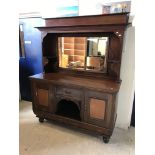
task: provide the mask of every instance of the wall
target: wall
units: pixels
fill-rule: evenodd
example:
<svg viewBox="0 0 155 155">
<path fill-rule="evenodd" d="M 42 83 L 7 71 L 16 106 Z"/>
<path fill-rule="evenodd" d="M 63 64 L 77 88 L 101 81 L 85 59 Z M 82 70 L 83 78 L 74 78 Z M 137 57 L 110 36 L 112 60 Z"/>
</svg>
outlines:
<svg viewBox="0 0 155 155">
<path fill-rule="evenodd" d="M 134 87 L 135 63 L 135 27 L 129 27 L 126 32 L 125 35 L 124 40 L 124 44 L 122 56 L 121 70 L 120 77 L 122 81 L 122 83 L 117 98 L 118 105 L 117 116 L 116 126 L 125 129 L 127 129 L 130 125 L 131 116 L 133 103 L 134 95 Z"/>
</svg>

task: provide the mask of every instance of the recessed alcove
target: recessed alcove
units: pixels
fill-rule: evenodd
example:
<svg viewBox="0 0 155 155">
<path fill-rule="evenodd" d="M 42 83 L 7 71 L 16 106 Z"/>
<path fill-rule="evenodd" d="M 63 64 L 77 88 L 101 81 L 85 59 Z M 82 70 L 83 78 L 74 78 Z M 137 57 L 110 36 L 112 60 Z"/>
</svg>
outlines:
<svg viewBox="0 0 155 155">
<path fill-rule="evenodd" d="M 73 101 L 65 100 L 67 99 L 63 99 L 61 100 L 57 103 L 56 114 L 62 116 L 77 120 L 81 121 L 80 112 L 79 108 Z"/>
</svg>

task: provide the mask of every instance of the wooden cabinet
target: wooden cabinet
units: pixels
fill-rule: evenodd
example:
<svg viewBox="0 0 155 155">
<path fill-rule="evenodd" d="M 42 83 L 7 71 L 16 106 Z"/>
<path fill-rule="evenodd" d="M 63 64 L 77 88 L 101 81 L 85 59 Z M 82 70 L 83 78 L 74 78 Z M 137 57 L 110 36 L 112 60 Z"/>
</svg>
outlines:
<svg viewBox="0 0 155 155">
<path fill-rule="evenodd" d="M 33 106 L 33 110 L 37 117 L 39 117 L 39 121 L 41 122 L 45 119 L 49 119 L 58 121 L 76 127 L 88 130 L 99 134 L 109 139 L 112 133 L 116 117 L 115 102 L 115 97 L 121 84 L 112 81 L 106 80 L 98 80 L 93 78 L 81 77 L 77 77 L 73 76 L 63 73 L 48 73 L 35 75 L 30 78 L 32 86 Z"/>
<path fill-rule="evenodd" d="M 117 14 L 75 17 L 45 19 L 45 25 L 42 27 L 36 27 L 45 34 L 42 41 L 43 54 L 49 61 L 47 65 L 49 70 L 44 73 L 38 74 L 30 77 L 32 85 L 33 110 L 41 123 L 44 119 L 53 120 L 64 124 L 79 128 L 102 135 L 105 143 L 107 143 L 113 132 L 114 126 L 116 119 L 116 104 L 115 99 L 121 85 L 120 74 L 121 58 L 123 42 L 123 37 L 125 29 L 128 23 L 128 13 L 121 13 Z M 86 63 L 86 57 L 89 53 L 87 49 L 86 40 L 87 37 L 106 37 L 108 41 L 107 54 L 102 59 L 106 60 L 103 67 L 103 60 L 99 60 L 98 57 L 89 58 L 89 64 Z M 102 65 L 103 69 L 99 70 L 91 70 L 92 68 L 97 68 Z M 101 51 L 95 50 L 95 53 L 99 53 L 96 55 L 101 55 Z M 90 66 L 86 71 L 86 65 Z M 104 67 L 106 65 L 106 72 L 104 72 Z"/>
</svg>

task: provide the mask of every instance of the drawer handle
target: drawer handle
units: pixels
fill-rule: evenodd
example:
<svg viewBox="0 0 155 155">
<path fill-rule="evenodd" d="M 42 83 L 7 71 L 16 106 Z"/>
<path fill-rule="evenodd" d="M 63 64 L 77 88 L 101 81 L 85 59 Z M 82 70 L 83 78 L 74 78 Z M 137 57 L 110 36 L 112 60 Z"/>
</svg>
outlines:
<svg viewBox="0 0 155 155">
<path fill-rule="evenodd" d="M 71 92 L 66 90 L 65 93 L 67 94 L 71 94 Z"/>
</svg>

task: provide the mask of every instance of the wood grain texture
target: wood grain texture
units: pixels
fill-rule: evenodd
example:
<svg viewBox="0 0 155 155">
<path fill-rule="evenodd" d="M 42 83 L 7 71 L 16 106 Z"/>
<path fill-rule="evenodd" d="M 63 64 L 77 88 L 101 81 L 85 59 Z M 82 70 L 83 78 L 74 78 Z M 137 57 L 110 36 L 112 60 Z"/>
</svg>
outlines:
<svg viewBox="0 0 155 155">
<path fill-rule="evenodd" d="M 64 73 L 49 73 L 43 74 L 45 73 L 41 73 L 30 77 L 31 80 L 40 80 L 49 81 L 49 82 L 54 84 L 67 86 L 69 85 L 76 88 L 78 87 L 81 88 L 87 88 L 100 91 L 112 93 L 117 93 L 120 87 L 120 83 L 111 80 L 107 80 L 103 79 L 102 80 L 98 79 L 92 77 L 92 78 L 76 76 L 69 75 Z"/>
<path fill-rule="evenodd" d="M 98 15 L 85 16 L 69 17 L 56 18 L 46 19 L 45 22 L 45 27 L 54 27 L 71 26 L 78 26 L 87 25 L 85 24 L 90 25 L 118 25 L 125 24 L 123 25 L 127 24 L 128 18 L 128 13 L 117 13 L 119 14 L 114 14 Z"/>
<path fill-rule="evenodd" d="M 99 126 L 84 122 L 80 122 L 72 119 L 56 115 L 52 115 L 49 113 L 45 113 L 47 112 L 37 110 L 36 112 L 35 110 L 35 114 L 38 116 L 42 116 L 43 118 L 43 115 L 46 119 L 53 120 L 59 123 L 63 123 L 70 126 L 77 128 L 79 128 L 80 130 L 80 128 L 88 131 L 95 132 L 95 133 L 109 137 L 111 136 L 112 132 L 112 130 L 110 129 L 105 128 L 101 127 L 99 127 Z"/>
</svg>

